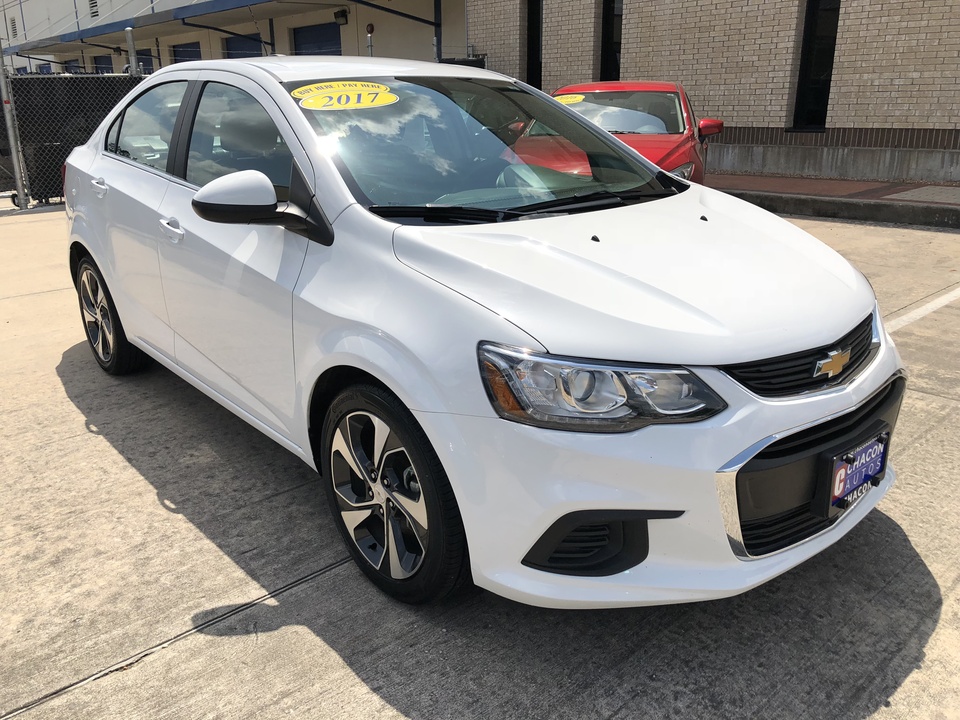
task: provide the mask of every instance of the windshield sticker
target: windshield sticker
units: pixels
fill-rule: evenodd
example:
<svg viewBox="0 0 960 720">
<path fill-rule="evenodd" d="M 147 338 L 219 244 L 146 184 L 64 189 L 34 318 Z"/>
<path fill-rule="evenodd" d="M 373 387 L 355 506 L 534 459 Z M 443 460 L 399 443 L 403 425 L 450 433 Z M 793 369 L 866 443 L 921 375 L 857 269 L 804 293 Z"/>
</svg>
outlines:
<svg viewBox="0 0 960 720">
<path fill-rule="evenodd" d="M 337 81 L 303 86 L 292 91 L 291 95 L 300 101 L 300 106 L 306 109 L 323 111 L 367 109 L 385 106 L 398 102 L 398 96 L 390 92 L 390 87 L 378 83 L 355 81 Z"/>
<path fill-rule="evenodd" d="M 564 95 L 556 96 L 554 99 L 559 102 L 566 105 L 575 104 L 581 102 L 585 99 L 585 96 L 581 94 L 572 94 L 570 95 Z"/>
</svg>

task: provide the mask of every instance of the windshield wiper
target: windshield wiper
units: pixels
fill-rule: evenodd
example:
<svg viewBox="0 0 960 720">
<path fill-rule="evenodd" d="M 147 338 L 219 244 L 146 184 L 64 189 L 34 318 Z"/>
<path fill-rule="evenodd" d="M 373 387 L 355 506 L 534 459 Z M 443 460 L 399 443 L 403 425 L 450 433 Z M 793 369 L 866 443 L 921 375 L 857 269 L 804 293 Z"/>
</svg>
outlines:
<svg viewBox="0 0 960 720">
<path fill-rule="evenodd" d="M 433 222 L 478 223 L 488 223 L 499 222 L 520 217 L 526 213 L 509 210 L 502 210 L 465 206 L 415 206 L 393 205 L 370 205 L 367 210 L 383 218 L 418 218 Z"/>
<path fill-rule="evenodd" d="M 678 194 L 677 190 L 668 186 L 664 191 L 632 189 L 618 192 L 602 190 L 539 202 L 507 209 L 496 209 L 468 206 L 424 205 L 370 205 L 367 210 L 383 218 L 414 218 L 436 223 L 495 223 L 541 215 L 542 211 L 557 210 L 563 213 L 619 206 L 667 197 Z"/>
<path fill-rule="evenodd" d="M 668 188 L 661 191 L 641 190 L 635 189 L 618 192 L 602 190 L 515 207 L 511 210 L 521 215 L 535 213 L 545 210 L 557 210 L 570 211 L 587 210 L 593 208 L 612 207 L 668 197 L 679 193 L 675 188 Z"/>
</svg>

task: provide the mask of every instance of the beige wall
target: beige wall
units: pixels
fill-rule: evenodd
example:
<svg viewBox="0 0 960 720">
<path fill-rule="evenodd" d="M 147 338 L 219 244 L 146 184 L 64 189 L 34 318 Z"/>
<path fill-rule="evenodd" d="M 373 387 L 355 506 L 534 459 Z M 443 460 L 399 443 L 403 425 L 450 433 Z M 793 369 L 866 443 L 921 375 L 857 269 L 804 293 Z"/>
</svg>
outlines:
<svg viewBox="0 0 960 720">
<path fill-rule="evenodd" d="M 468 43 L 473 45 L 476 53 L 487 55 L 486 68 L 525 80 L 526 68 L 526 0 L 466 0 L 467 26 Z"/>
<path fill-rule="evenodd" d="M 840 20 L 827 123 L 828 127 L 875 127 L 960 129 L 960 0 L 946 0 L 938 2 L 910 0 L 842 0 Z"/>
<path fill-rule="evenodd" d="M 580 82 L 589 82 L 599 78 L 600 60 L 601 0 L 579 0 L 573 3 L 566 0 L 543 0 L 542 87 L 544 91 L 551 92 L 564 85 Z"/>
<path fill-rule="evenodd" d="M 792 124 L 794 91 L 798 69 L 805 1 L 799 0 L 747 0 L 734 4 L 720 0 L 659 0 L 655 2 L 629 0 L 625 3 L 621 70 L 621 79 L 680 80 L 692 98 L 698 115 L 718 117 L 732 125 L 785 127 Z"/>
</svg>

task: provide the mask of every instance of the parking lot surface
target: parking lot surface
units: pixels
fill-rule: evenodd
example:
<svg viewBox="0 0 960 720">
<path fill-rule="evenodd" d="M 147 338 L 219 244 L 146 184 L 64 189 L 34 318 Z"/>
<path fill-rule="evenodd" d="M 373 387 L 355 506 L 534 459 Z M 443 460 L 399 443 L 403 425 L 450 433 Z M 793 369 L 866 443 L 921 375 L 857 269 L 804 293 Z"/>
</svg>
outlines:
<svg viewBox="0 0 960 720">
<path fill-rule="evenodd" d="M 0 400 L 0 719 L 19 714 L 31 718 L 595 718 L 696 717 L 960 718 L 960 379 L 960 232 L 794 219 L 854 262 L 870 277 L 911 377 L 891 453 L 900 478 L 876 511 L 831 549 L 759 589 L 731 599 L 700 604 L 627 610 L 564 612 L 522 606 L 479 591 L 438 607 L 414 608 L 388 601 L 351 565 L 322 500 L 317 475 L 277 445 L 157 365 L 133 377 L 111 378 L 99 370 L 86 345 L 68 272 L 63 213 L 52 211 L 0 216 L 0 341 L 3 349 Z"/>
</svg>

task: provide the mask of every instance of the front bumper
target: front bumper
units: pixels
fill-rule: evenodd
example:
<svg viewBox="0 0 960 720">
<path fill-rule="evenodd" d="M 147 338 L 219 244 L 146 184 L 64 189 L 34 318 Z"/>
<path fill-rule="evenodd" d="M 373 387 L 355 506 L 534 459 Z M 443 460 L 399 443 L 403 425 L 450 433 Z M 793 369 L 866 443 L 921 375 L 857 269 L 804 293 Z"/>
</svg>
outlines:
<svg viewBox="0 0 960 720">
<path fill-rule="evenodd" d="M 592 435 L 540 429 L 497 419 L 418 412 L 414 413 L 439 454 L 456 493 L 467 534 L 474 580 L 478 585 L 511 599 L 543 607 L 588 608 L 664 604 L 721 598 L 744 592 L 796 566 L 840 539 L 876 505 L 896 479 L 889 463 L 885 478 L 826 528 L 788 547 L 757 558 L 743 549 L 735 475 L 752 457 L 779 438 L 826 421 L 864 404 L 902 372 L 900 358 L 886 336 L 874 361 L 850 384 L 812 395 L 778 400 L 759 399 L 716 368 L 690 368 L 727 401 L 728 410 L 706 421 L 685 425 L 656 425 L 623 435 Z M 571 513 L 597 510 L 640 511 L 662 516 L 647 521 L 648 541 L 645 558 L 638 565 L 604 576 L 565 575 L 524 565 L 524 558 L 557 520 Z"/>
</svg>

